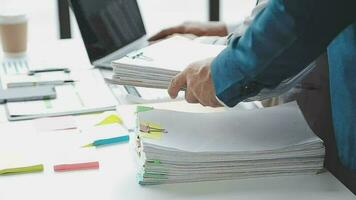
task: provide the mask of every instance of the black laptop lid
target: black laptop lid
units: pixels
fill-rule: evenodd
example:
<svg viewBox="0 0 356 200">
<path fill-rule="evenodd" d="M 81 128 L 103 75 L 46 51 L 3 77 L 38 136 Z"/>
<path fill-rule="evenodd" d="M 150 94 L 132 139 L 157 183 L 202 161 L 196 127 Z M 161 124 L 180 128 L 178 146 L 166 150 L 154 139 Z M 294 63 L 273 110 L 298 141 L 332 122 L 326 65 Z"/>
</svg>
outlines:
<svg viewBox="0 0 356 200">
<path fill-rule="evenodd" d="M 100 59 L 129 44 L 140 38 L 146 34 L 139 8 L 136 0 L 69 0 L 77 21 L 83 39 L 91 62 Z"/>
</svg>

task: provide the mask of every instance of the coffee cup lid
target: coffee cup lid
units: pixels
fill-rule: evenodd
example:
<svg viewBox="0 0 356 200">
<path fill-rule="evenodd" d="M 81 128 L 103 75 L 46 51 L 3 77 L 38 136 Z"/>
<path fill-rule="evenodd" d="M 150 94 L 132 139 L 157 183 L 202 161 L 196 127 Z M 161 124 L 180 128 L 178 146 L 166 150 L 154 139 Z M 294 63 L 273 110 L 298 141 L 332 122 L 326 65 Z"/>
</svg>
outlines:
<svg viewBox="0 0 356 200">
<path fill-rule="evenodd" d="M 25 14 L 2 14 L 1 12 L 0 17 L 0 24 L 14 24 L 23 22 L 27 20 L 27 18 Z"/>
</svg>

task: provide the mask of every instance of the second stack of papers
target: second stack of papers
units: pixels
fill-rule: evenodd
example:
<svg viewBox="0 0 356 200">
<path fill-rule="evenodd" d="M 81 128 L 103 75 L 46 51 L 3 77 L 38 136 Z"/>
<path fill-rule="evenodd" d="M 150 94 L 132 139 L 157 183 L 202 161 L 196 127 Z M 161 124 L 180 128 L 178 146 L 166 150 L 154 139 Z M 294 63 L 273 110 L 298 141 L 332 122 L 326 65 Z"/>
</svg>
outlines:
<svg viewBox="0 0 356 200">
<path fill-rule="evenodd" d="M 232 111 L 213 113 L 189 113 L 161 110 L 152 110 L 138 113 L 138 122 L 147 124 L 154 128 L 164 129 L 165 132 L 155 132 L 153 128 L 151 133 L 142 132 L 139 127 L 137 131 L 138 139 L 136 144 L 138 163 L 138 180 L 140 184 L 156 184 L 220 180 L 250 178 L 273 176 L 308 174 L 316 173 L 323 168 L 324 148 L 322 140 L 315 135 L 308 126 L 295 102 L 285 105 L 269 108 L 258 109 L 247 111 Z"/>
<path fill-rule="evenodd" d="M 167 89 L 171 80 L 175 75 L 184 70 L 187 66 L 193 62 L 208 58 L 217 56 L 226 46 L 220 45 L 216 45 L 202 44 L 180 36 L 174 36 L 174 37 L 167 39 L 144 48 L 138 51 L 135 51 L 118 60 L 113 61 L 112 65 L 115 73 L 112 79 L 108 80 L 109 82 L 124 85 L 129 85 L 143 87 Z"/>
</svg>

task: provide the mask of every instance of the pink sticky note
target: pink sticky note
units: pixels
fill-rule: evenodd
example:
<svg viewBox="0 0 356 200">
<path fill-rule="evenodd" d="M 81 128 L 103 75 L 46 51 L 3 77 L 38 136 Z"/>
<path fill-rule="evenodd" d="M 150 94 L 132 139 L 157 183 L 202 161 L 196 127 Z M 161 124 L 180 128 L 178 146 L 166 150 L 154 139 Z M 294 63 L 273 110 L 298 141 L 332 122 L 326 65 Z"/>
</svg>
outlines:
<svg viewBox="0 0 356 200">
<path fill-rule="evenodd" d="M 54 167 L 54 171 L 58 172 L 67 171 L 83 170 L 92 169 L 98 169 L 99 167 L 99 162 L 87 162 L 85 163 L 81 163 L 65 164 L 55 165 Z"/>
</svg>

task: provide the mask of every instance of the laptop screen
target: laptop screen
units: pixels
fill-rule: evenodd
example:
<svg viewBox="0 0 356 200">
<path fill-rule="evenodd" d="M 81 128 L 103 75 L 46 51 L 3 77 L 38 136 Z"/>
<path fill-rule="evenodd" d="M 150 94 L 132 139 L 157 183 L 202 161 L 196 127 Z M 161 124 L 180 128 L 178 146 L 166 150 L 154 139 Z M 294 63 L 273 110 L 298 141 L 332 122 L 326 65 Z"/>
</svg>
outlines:
<svg viewBox="0 0 356 200">
<path fill-rule="evenodd" d="M 139 8 L 136 0 L 70 0 L 71 5 L 79 26 L 80 31 L 83 39 L 91 62 L 104 57 L 142 37 L 146 34 Z"/>
</svg>

